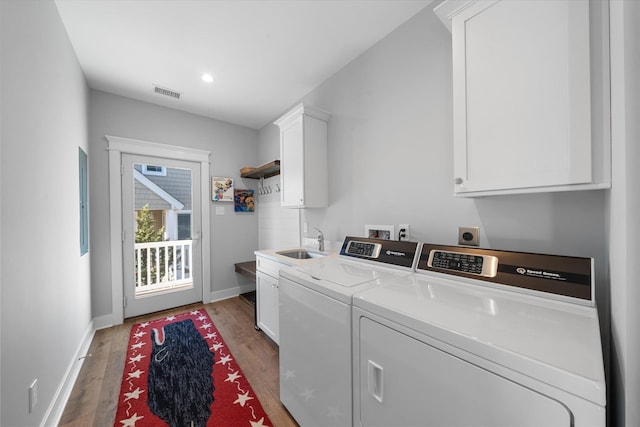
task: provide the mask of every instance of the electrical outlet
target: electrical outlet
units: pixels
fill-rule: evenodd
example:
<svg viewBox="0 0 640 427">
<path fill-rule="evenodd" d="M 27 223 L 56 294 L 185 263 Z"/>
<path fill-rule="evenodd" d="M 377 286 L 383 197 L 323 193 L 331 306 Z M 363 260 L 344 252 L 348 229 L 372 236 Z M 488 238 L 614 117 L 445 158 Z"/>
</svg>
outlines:
<svg viewBox="0 0 640 427">
<path fill-rule="evenodd" d="M 399 224 L 398 233 L 398 240 L 402 240 L 405 241 L 410 240 L 410 229 L 409 224 Z"/>
<path fill-rule="evenodd" d="M 37 383 L 38 379 L 35 379 L 29 387 L 28 391 L 29 401 L 29 413 L 32 413 L 37 403 L 38 399 Z"/>
<path fill-rule="evenodd" d="M 458 244 L 460 245 L 479 246 L 479 227 L 458 227 Z"/>
</svg>

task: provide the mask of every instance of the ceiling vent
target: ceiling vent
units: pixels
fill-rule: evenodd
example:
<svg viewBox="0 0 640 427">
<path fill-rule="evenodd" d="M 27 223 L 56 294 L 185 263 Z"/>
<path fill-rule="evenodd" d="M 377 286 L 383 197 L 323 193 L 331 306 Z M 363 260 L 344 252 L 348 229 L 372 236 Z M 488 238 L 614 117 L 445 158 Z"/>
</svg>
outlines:
<svg viewBox="0 0 640 427">
<path fill-rule="evenodd" d="M 180 99 L 181 93 L 177 91 L 159 86 L 155 85 L 154 86 L 154 91 L 159 94 L 175 98 L 176 99 Z"/>
</svg>

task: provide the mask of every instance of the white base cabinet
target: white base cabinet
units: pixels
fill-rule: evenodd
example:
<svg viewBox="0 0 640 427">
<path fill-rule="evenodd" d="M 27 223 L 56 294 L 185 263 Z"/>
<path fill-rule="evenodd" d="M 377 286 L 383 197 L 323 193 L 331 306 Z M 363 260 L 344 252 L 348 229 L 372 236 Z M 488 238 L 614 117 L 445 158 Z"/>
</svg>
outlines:
<svg viewBox="0 0 640 427">
<path fill-rule="evenodd" d="M 278 279 L 261 272 L 256 272 L 256 306 L 257 323 L 258 327 L 277 344 L 279 343 L 279 315 L 278 310 L 279 298 Z"/>
<path fill-rule="evenodd" d="M 592 2 L 591 10 L 589 0 L 489 0 L 471 1 L 447 0 L 435 11 L 451 29 L 453 54 L 454 194 L 461 196 L 470 196 L 606 188 L 610 188 L 610 165 L 608 125 L 608 54 L 606 46 L 605 2 Z"/>
<path fill-rule="evenodd" d="M 279 269 L 288 267 L 289 265 L 275 261 L 256 255 L 256 324 L 263 332 L 277 344 L 279 344 Z"/>
</svg>

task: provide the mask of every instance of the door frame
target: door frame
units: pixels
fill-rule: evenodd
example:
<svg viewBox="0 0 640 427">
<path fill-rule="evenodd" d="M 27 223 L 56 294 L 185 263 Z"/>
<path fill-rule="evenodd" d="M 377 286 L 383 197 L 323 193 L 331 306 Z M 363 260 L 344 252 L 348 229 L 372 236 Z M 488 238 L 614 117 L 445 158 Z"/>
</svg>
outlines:
<svg viewBox="0 0 640 427">
<path fill-rule="evenodd" d="M 112 306 L 112 324 L 116 325 L 124 323 L 123 257 L 122 241 L 123 237 L 122 196 L 121 182 L 123 169 L 122 154 L 131 154 L 160 157 L 196 162 L 201 163 L 201 238 L 202 298 L 203 303 L 210 303 L 210 242 L 209 197 L 209 168 L 211 152 L 203 150 L 109 135 L 105 135 L 109 157 L 110 243 Z"/>
</svg>

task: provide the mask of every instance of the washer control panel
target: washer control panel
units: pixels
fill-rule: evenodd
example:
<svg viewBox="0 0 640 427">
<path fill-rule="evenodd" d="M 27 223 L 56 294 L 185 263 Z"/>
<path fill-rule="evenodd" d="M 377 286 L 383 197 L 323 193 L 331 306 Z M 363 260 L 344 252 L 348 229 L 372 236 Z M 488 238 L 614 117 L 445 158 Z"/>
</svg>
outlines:
<svg viewBox="0 0 640 427">
<path fill-rule="evenodd" d="M 448 270 L 452 270 L 470 274 L 488 277 L 495 277 L 497 273 L 498 260 L 495 256 L 480 255 L 458 252 L 438 250 L 431 250 L 429 256 L 427 263 L 428 267 Z"/>
<path fill-rule="evenodd" d="M 376 258 L 379 256 L 381 248 L 381 244 L 359 241 L 351 240 L 348 245 L 346 249 L 346 253 L 352 255 L 356 255 L 371 258 Z"/>
<path fill-rule="evenodd" d="M 359 237 L 352 237 L 346 236 L 339 255 L 353 259 L 359 259 L 363 261 L 387 264 L 394 266 L 412 269 L 419 254 L 419 246 L 418 242 L 388 240 L 382 239 Z"/>
</svg>

